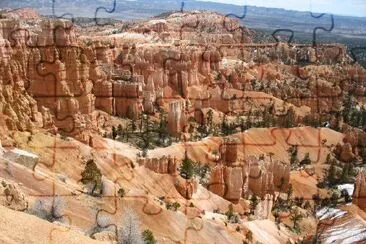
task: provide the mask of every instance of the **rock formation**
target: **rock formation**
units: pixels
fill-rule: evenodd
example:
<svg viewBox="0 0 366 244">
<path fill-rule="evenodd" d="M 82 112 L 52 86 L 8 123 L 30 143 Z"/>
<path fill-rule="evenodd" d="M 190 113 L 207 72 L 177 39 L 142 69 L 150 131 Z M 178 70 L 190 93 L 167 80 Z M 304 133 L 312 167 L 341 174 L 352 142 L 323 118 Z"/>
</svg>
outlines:
<svg viewBox="0 0 366 244">
<path fill-rule="evenodd" d="M 359 206 L 361 209 L 366 210 L 366 170 L 362 170 L 358 175 L 354 184 L 353 203 Z"/>
<path fill-rule="evenodd" d="M 173 158 L 169 156 L 167 158 L 165 155 L 161 158 L 142 158 L 138 159 L 138 164 L 155 172 L 160 174 L 164 174 L 177 175 L 177 167 L 178 167 L 176 158 Z"/>
<path fill-rule="evenodd" d="M 262 198 L 267 194 L 274 194 L 274 190 L 281 190 L 283 191 L 288 188 L 290 167 L 282 162 L 275 160 L 271 161 L 259 160 L 254 157 L 247 157 L 240 166 L 234 166 L 218 165 L 213 168 L 211 172 L 210 183 L 209 181 L 208 189 L 218 195 L 223 197 L 228 200 L 235 202 L 249 194 L 253 193 Z"/>
<path fill-rule="evenodd" d="M 28 200 L 25 195 L 20 188 L 19 185 L 2 180 L 0 186 L 0 204 L 11 209 L 19 211 L 24 211 L 28 206 Z"/>
<path fill-rule="evenodd" d="M 179 176 L 178 175 L 175 179 L 174 185 L 176 189 L 180 194 L 182 196 L 186 199 L 192 199 L 193 194 L 197 191 L 198 184 L 195 179 L 186 180 Z"/>
</svg>

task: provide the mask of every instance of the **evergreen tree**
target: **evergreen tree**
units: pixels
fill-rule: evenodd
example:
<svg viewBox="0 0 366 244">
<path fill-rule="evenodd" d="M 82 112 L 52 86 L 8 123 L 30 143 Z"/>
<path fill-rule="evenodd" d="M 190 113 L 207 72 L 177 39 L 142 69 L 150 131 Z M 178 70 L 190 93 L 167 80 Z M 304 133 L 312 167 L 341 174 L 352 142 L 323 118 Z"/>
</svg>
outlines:
<svg viewBox="0 0 366 244">
<path fill-rule="evenodd" d="M 328 155 L 327 155 L 325 163 L 328 164 L 332 163 L 331 162 L 331 156 L 329 152 Z"/>
<path fill-rule="evenodd" d="M 224 214 L 226 215 L 229 222 L 233 221 L 232 220 L 235 216 L 234 209 L 233 211 L 233 206 L 231 203 L 228 208 L 228 211 Z"/>
<path fill-rule="evenodd" d="M 289 184 L 289 186 L 287 192 L 287 199 L 290 199 L 293 193 L 293 188 L 292 184 Z"/>
<path fill-rule="evenodd" d="M 259 201 L 256 195 L 254 194 L 253 194 L 250 199 L 250 213 L 253 214 L 254 214 L 254 212 L 256 208 L 259 203 Z"/>
<path fill-rule="evenodd" d="M 120 136 L 122 136 L 123 132 L 123 128 L 121 124 L 119 124 L 117 128 L 117 134 Z"/>
<path fill-rule="evenodd" d="M 166 117 L 163 113 L 162 111 L 160 114 L 160 120 L 159 124 L 158 133 L 160 139 L 165 139 L 168 135 L 168 130 Z"/>
<path fill-rule="evenodd" d="M 336 171 L 335 164 L 333 161 L 328 171 L 327 180 L 329 185 L 332 186 L 337 183 L 336 175 Z"/>
<path fill-rule="evenodd" d="M 281 220 L 280 215 L 278 210 L 275 210 L 273 213 L 274 219 L 275 217 L 275 222 L 278 228 L 279 228 L 279 226 L 281 222 Z"/>
<path fill-rule="evenodd" d="M 187 151 L 185 151 L 185 156 L 181 165 L 179 169 L 181 177 L 182 177 L 187 180 L 192 178 L 194 174 L 194 171 L 195 167 L 194 162 L 190 159 L 188 158 Z"/>
<path fill-rule="evenodd" d="M 288 151 L 290 155 L 290 163 L 293 164 L 297 164 L 298 162 L 297 155 L 298 151 L 298 147 L 296 146 L 291 146 L 288 150 Z"/>
<path fill-rule="evenodd" d="M 285 115 L 284 127 L 287 128 L 291 128 L 295 126 L 296 118 L 296 116 L 295 111 L 293 107 L 290 107 L 287 112 L 286 117 Z"/>
<path fill-rule="evenodd" d="M 298 222 L 302 220 L 303 216 L 300 213 L 297 208 L 291 211 L 291 215 L 290 220 L 293 221 L 293 229 L 297 231 L 299 231 L 299 227 Z"/>
<path fill-rule="evenodd" d="M 252 231 L 248 230 L 245 236 L 245 237 L 250 243 L 253 239 L 253 235 Z"/>
<path fill-rule="evenodd" d="M 155 244 L 156 242 L 155 238 L 154 237 L 153 232 L 151 230 L 145 229 L 147 230 L 144 230 L 142 234 L 143 238 L 145 244 Z"/>
<path fill-rule="evenodd" d="M 211 133 L 213 129 L 213 110 L 211 109 L 209 109 L 207 113 L 207 122 L 209 133 Z"/>
<path fill-rule="evenodd" d="M 144 150 L 150 149 L 149 148 L 153 138 L 152 131 L 152 125 L 150 123 L 150 117 L 148 114 L 144 120 L 145 126 L 144 125 L 145 129 L 142 133 L 141 136 L 141 138 L 143 142 L 141 145 L 141 149 Z"/>
<path fill-rule="evenodd" d="M 133 117 L 128 125 L 128 128 L 132 131 L 130 132 L 135 132 L 137 129 L 137 125 L 135 117 L 134 119 Z M 125 134 L 129 134 L 128 132 Z"/>
<path fill-rule="evenodd" d="M 312 163 L 310 162 L 312 162 L 310 158 L 310 154 L 308 153 L 306 153 L 303 160 L 299 163 L 302 165 L 308 165 Z"/>
<path fill-rule="evenodd" d="M 84 171 L 81 174 L 82 177 L 81 182 L 85 185 L 93 184 L 92 185 L 93 187 L 91 191 L 91 194 L 95 194 L 97 195 L 101 194 L 102 188 L 102 176 L 101 172 L 95 163 L 94 160 L 91 160 L 87 161 Z"/>
<path fill-rule="evenodd" d="M 112 139 L 116 139 L 117 135 L 117 131 L 115 127 L 116 126 L 112 126 Z"/>
<path fill-rule="evenodd" d="M 354 101 L 353 97 L 349 92 L 345 97 L 343 103 L 343 108 L 342 113 L 344 121 L 344 122 L 349 123 L 351 121 L 351 117 L 353 110 L 354 105 Z"/>
<path fill-rule="evenodd" d="M 228 123 L 226 115 L 224 115 L 221 126 L 221 129 L 222 133 L 226 136 L 232 134 L 233 129 L 231 125 Z"/>
<path fill-rule="evenodd" d="M 344 163 L 342 170 L 341 176 L 340 178 L 340 182 L 343 183 L 348 183 L 349 179 L 349 165 L 348 163 Z"/>
<path fill-rule="evenodd" d="M 338 195 L 336 193 L 332 193 L 330 200 L 330 202 L 332 206 L 336 206 L 338 203 Z"/>
</svg>

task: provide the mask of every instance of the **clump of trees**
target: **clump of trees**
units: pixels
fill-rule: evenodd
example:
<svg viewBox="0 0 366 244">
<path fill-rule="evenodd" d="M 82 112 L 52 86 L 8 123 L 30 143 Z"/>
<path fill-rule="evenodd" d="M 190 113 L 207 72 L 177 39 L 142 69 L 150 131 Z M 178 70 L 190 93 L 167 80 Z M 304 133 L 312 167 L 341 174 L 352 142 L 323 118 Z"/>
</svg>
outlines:
<svg viewBox="0 0 366 244">
<path fill-rule="evenodd" d="M 209 175 L 210 169 L 209 165 L 205 164 L 205 166 L 198 162 L 195 162 L 188 157 L 187 151 L 186 150 L 182 163 L 179 168 L 180 176 L 185 179 L 188 180 L 194 177 L 195 176 L 199 179 L 200 183 L 204 185 L 207 184 L 207 176 Z"/>
<path fill-rule="evenodd" d="M 90 188 L 89 193 L 90 194 L 94 196 L 98 196 L 102 194 L 102 186 L 103 188 L 102 179 L 102 174 L 101 172 L 95 163 L 93 159 L 89 160 L 88 160 L 82 173 L 81 174 L 82 177 L 81 182 L 85 185 Z"/>
<path fill-rule="evenodd" d="M 320 194 L 314 194 L 312 197 L 314 204 L 314 212 L 318 209 L 322 208 L 323 207 L 334 207 L 338 204 L 340 197 L 337 193 L 333 192 L 330 197 L 321 198 L 319 195 Z"/>
<path fill-rule="evenodd" d="M 168 201 L 167 203 L 166 201 L 166 208 L 169 210 L 176 211 L 181 207 L 180 203 L 176 202 L 172 202 Z"/>
<path fill-rule="evenodd" d="M 329 187 L 333 187 L 338 184 L 352 183 L 352 180 L 355 175 L 356 172 L 355 172 L 353 163 L 341 163 L 336 161 L 338 160 L 332 159 L 334 160 L 330 160 L 330 166 L 326 173 L 326 175 L 323 182 L 319 183 L 318 186 L 322 188 L 327 186 Z"/>
<path fill-rule="evenodd" d="M 169 136 L 168 129 L 167 114 L 162 111 L 160 111 L 159 117 L 158 121 L 153 120 L 149 114 L 142 114 L 138 119 L 134 118 L 137 116 L 132 116 L 130 121 L 125 127 L 121 124 L 116 127 L 112 125 L 112 131 L 110 137 L 115 140 L 118 140 L 131 143 L 135 146 L 139 147 L 143 151 L 147 151 L 148 149 L 152 149 L 156 147 L 165 147 L 171 145 L 173 139 Z M 105 136 L 108 137 L 108 135 Z"/>
</svg>

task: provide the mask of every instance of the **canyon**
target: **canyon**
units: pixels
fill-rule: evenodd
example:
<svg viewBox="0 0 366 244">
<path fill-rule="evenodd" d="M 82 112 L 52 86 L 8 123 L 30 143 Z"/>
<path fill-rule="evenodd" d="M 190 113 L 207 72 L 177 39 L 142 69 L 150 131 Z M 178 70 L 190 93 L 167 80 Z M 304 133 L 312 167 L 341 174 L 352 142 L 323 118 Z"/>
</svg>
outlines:
<svg viewBox="0 0 366 244">
<path fill-rule="evenodd" d="M 3 14 L 0 21 L 0 201 L 1 221 L 8 228 L 0 231 L 0 239 L 6 243 L 45 243 L 63 241 L 93 243 L 116 243 L 119 237 L 115 229 L 127 208 L 135 211 L 143 228 L 151 230 L 159 243 L 280 243 L 318 240 L 326 241 L 336 239 L 339 227 L 346 223 L 358 233 L 356 241 L 365 241 L 366 180 L 364 164 L 366 142 L 364 108 L 366 88 L 366 70 L 349 56 L 346 45 L 338 44 L 294 44 L 285 42 L 265 43 L 254 42 L 254 31 L 240 24 L 240 20 L 209 11 L 175 12 L 145 20 L 102 24 L 97 21 L 91 25 L 77 24 L 68 19 L 40 16 L 30 8 Z M 31 215 L 39 202 L 53 209 L 57 198 L 65 204 L 63 212 L 49 221 Z M 23 219 L 24 225 L 16 232 L 36 231 L 35 225 L 44 230 L 38 237 L 18 236 L 8 227 Z M 98 185 L 83 184 L 88 165 L 93 165 L 93 175 L 101 185 L 100 195 L 94 196 Z M 342 211 L 340 216 L 323 213 L 336 195 L 335 212 Z M 354 192 L 334 191 L 335 185 L 354 184 Z M 298 215 L 303 216 L 297 224 L 293 217 Z M 334 176 L 339 182 L 331 187 Z M 349 236 L 338 237 L 347 242 Z M 334 225 L 326 224 L 336 218 Z M 352 205 L 345 204 L 351 198 Z"/>
</svg>

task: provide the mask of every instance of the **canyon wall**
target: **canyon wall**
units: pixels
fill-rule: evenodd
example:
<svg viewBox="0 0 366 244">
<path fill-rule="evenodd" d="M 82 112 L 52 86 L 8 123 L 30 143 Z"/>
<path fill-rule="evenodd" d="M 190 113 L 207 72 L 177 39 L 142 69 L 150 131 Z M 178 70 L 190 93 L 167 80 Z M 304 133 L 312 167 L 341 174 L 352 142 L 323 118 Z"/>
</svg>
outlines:
<svg viewBox="0 0 366 244">
<path fill-rule="evenodd" d="M 307 45 L 289 45 L 285 43 L 267 44 L 251 44 L 251 31 L 241 33 L 239 27 L 229 30 L 222 24 L 222 16 L 211 13 L 175 13 L 164 20 L 134 25 L 127 30 L 128 35 L 86 39 L 78 37 L 75 24 L 67 20 L 55 19 L 43 19 L 38 22 L 23 23 L 15 19 L 0 19 L 0 53 L 1 63 L 0 82 L 13 87 L 1 90 L 2 111 L 9 116 L 7 124 L 10 129 L 26 129 L 35 124 L 39 126 L 49 126 L 50 113 L 55 126 L 70 134 L 98 129 L 96 108 L 112 115 L 136 118 L 143 112 L 154 114 L 158 105 L 168 111 L 169 131 L 173 136 L 181 133 L 188 117 L 192 116 L 200 122 L 200 110 L 211 107 L 224 113 L 243 111 L 248 108 L 242 96 L 229 91 L 233 89 L 252 91 L 254 82 L 273 81 L 271 93 L 280 97 L 285 94 L 289 101 L 298 106 L 307 105 L 315 111 L 336 109 L 340 94 L 340 84 L 330 90 L 325 82 L 319 94 L 319 86 L 312 88 L 313 97 L 307 99 L 291 90 L 282 89 L 278 80 L 286 78 L 277 71 L 266 64 L 270 61 L 280 61 L 291 66 L 303 61 L 316 64 L 342 64 L 348 61 L 344 46 L 337 45 L 325 45 L 314 47 Z M 308 75 L 306 70 L 289 70 L 287 75 Z M 224 19 L 231 27 L 239 25 L 238 20 Z M 133 45 L 125 38 L 129 36 L 140 35 Z M 231 65 L 233 59 L 242 60 L 240 68 Z M 155 43 L 144 44 L 144 38 L 157 38 Z M 321 84 L 310 71 L 310 81 Z M 184 106 L 179 104 L 182 98 L 189 102 Z M 22 103 L 13 97 L 22 97 Z M 313 102 L 322 96 L 320 103 Z M 219 45 L 208 44 L 210 40 Z M 335 106 L 329 106 L 330 100 Z"/>
</svg>

